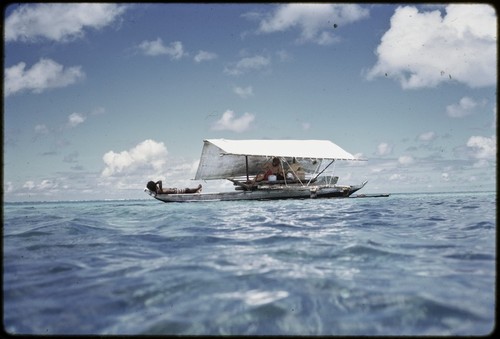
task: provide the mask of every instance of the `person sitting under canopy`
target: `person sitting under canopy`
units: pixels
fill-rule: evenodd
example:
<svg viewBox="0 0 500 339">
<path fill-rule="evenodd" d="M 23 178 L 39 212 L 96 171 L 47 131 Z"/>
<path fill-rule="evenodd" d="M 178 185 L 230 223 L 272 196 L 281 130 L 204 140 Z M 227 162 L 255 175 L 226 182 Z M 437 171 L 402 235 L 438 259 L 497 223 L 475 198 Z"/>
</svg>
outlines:
<svg viewBox="0 0 500 339">
<path fill-rule="evenodd" d="M 283 180 L 284 178 L 284 172 L 283 167 L 279 158 L 277 157 L 273 157 L 272 162 L 268 162 L 263 166 L 262 171 L 262 172 L 257 174 L 253 181 L 250 183 L 254 184 L 258 182 L 265 180 L 269 180 L 268 179 L 270 175 L 275 175 L 277 180 Z"/>
</svg>

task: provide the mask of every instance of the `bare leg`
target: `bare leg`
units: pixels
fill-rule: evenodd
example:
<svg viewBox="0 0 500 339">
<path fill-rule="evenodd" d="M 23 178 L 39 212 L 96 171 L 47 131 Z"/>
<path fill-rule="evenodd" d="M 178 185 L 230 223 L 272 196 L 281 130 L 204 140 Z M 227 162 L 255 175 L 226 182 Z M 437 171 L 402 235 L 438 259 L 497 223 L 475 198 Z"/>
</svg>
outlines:
<svg viewBox="0 0 500 339">
<path fill-rule="evenodd" d="M 260 173 L 256 175 L 254 179 L 249 183 L 252 185 L 253 185 L 257 182 L 263 181 L 266 177 L 266 173 Z"/>
<path fill-rule="evenodd" d="M 200 183 L 197 188 L 187 188 L 185 189 L 185 193 L 197 193 L 201 192 L 202 186 Z"/>
<path fill-rule="evenodd" d="M 167 188 L 158 190 L 158 193 L 169 194 L 174 194 L 193 193 L 200 193 L 202 188 L 202 187 L 201 183 L 197 188 L 186 188 L 182 189 L 174 188 Z M 160 186 L 161 188 L 161 183 Z"/>
</svg>

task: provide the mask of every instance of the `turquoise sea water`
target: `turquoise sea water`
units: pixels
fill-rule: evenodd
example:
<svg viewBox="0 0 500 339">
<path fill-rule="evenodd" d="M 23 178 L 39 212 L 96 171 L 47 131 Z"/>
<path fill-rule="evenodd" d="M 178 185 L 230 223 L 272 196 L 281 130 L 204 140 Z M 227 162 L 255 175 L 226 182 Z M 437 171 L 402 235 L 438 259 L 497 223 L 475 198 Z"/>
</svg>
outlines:
<svg viewBox="0 0 500 339">
<path fill-rule="evenodd" d="M 496 302 L 496 192 L 488 193 L 397 194 L 384 198 L 187 203 L 181 204 L 165 204 L 154 200 L 33 203 L 5 203 L 3 207 L 3 329 L 12 334 L 113 334 L 264 335 L 486 335 L 494 329 Z"/>
</svg>

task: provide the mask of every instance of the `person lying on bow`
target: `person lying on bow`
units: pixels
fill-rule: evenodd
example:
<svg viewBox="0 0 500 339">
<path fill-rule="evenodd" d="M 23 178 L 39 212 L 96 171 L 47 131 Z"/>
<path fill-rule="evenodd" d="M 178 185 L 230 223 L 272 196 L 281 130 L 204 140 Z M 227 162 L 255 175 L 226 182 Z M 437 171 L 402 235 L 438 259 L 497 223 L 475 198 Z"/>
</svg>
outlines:
<svg viewBox="0 0 500 339">
<path fill-rule="evenodd" d="M 156 182 L 150 181 L 147 184 L 147 189 L 158 194 L 172 194 L 193 193 L 200 193 L 202 189 L 202 185 L 200 183 L 197 188 L 185 188 L 181 189 L 177 188 L 167 188 L 163 189 L 162 186 L 162 182 L 161 180 Z"/>
</svg>

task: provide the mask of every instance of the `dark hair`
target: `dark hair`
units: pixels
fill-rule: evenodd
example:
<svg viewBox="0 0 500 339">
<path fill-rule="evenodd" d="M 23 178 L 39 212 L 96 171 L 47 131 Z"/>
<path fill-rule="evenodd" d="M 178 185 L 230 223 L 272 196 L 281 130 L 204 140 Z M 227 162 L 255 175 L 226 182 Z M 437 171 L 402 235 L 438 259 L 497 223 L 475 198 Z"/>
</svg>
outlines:
<svg viewBox="0 0 500 339">
<path fill-rule="evenodd" d="M 152 181 L 150 181 L 148 182 L 146 187 L 151 191 L 156 192 L 156 183 Z"/>
</svg>

